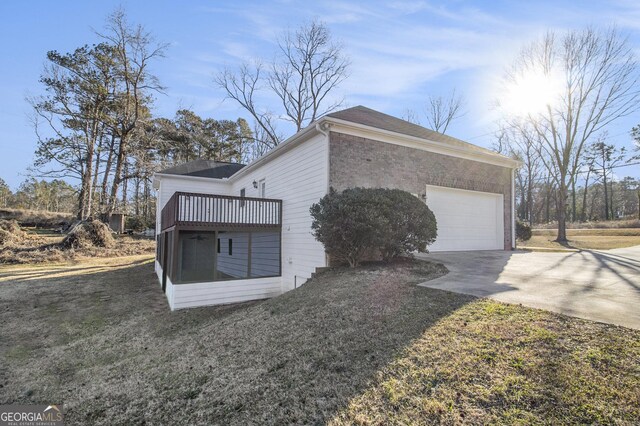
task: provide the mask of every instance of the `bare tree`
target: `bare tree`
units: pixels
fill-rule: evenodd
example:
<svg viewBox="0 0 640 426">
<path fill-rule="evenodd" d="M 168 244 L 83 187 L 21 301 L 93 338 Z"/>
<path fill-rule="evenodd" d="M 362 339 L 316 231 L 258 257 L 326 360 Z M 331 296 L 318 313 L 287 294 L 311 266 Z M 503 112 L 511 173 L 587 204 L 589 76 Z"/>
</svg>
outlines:
<svg viewBox="0 0 640 426">
<path fill-rule="evenodd" d="M 328 97 L 347 77 L 349 62 L 342 52 L 342 45 L 333 42 L 328 28 L 322 23 L 313 21 L 283 35 L 278 42 L 279 54 L 266 71 L 262 61 L 256 61 L 252 64 L 243 64 L 236 72 L 226 68 L 214 77 L 214 82 L 225 91 L 227 97 L 234 100 L 252 116 L 256 123 L 255 135 L 264 137 L 260 142 L 270 148 L 275 146 L 283 139 L 276 129 L 276 117 L 281 117 L 294 124 L 297 132 L 323 114 L 333 111 L 342 104 L 342 100 L 335 101 Z M 282 113 L 278 114 L 258 105 L 258 93 L 268 88 L 279 100 L 282 107 Z"/>
<path fill-rule="evenodd" d="M 242 64 L 236 72 L 226 69 L 217 74 L 214 78 L 215 83 L 226 92 L 227 97 L 235 101 L 251 115 L 254 120 L 255 124 L 254 134 L 261 137 L 260 142 L 272 147 L 277 145 L 281 141 L 282 137 L 277 133 L 275 122 L 275 114 L 267 109 L 261 108 L 257 105 L 256 100 L 257 93 L 264 88 L 264 66 L 260 61 L 256 61 L 252 64 Z"/>
<path fill-rule="evenodd" d="M 464 115 L 463 107 L 465 102 L 463 97 L 453 90 L 448 97 L 440 96 L 429 96 L 426 108 L 426 120 L 429 127 L 439 133 L 445 133 L 452 122 Z"/>
<path fill-rule="evenodd" d="M 404 120 L 414 124 L 420 125 L 420 121 L 418 115 L 415 110 L 408 108 L 404 111 L 404 112 L 401 118 Z"/>
<path fill-rule="evenodd" d="M 347 77 L 348 60 L 342 55 L 342 45 L 332 42 L 329 29 L 323 24 L 317 21 L 313 21 L 292 32 L 288 32 L 278 41 L 281 59 L 274 63 L 269 78 L 269 84 L 275 94 L 279 97 L 288 120 L 295 124 L 298 132 L 306 124 L 315 120 L 322 114 L 333 111 L 342 104 L 342 100 L 336 101 L 324 106 L 327 95 Z"/>
<path fill-rule="evenodd" d="M 522 75 L 538 75 L 549 79 L 558 78 L 560 82 L 557 96 L 548 102 L 542 112 L 529 112 L 524 121 L 534 129 L 540 143 L 541 158 L 555 184 L 556 192 L 558 231 L 557 242 L 566 242 L 566 217 L 568 201 L 568 190 L 579 169 L 586 144 L 594 135 L 616 120 L 637 110 L 639 98 L 637 83 L 638 77 L 638 66 L 633 52 L 627 41 L 614 29 L 601 32 L 590 28 L 580 31 L 572 31 L 559 36 L 549 31 L 543 38 L 524 49 L 507 75 L 507 81 L 514 81 Z"/>
<path fill-rule="evenodd" d="M 522 162 L 522 166 L 517 170 L 516 179 L 517 188 L 520 195 L 520 204 L 518 210 L 519 218 L 528 221 L 531 226 L 533 221 L 534 188 L 542 173 L 542 161 L 539 150 L 537 148 L 539 144 L 538 136 L 532 128 L 522 125 L 520 126 L 504 126 L 498 131 L 496 150 L 501 153 L 515 157 Z"/>
<path fill-rule="evenodd" d="M 77 49 L 72 53 L 64 54 L 54 51 L 47 52 L 48 60 L 40 79 L 46 90 L 47 94 L 29 99 L 34 111 L 33 122 L 38 142 L 35 165 L 38 176 L 59 177 L 74 177 L 80 179 L 80 187 L 77 217 L 81 219 L 91 216 L 94 187 L 94 158 L 104 133 L 104 123 L 110 111 L 113 100 L 109 91 L 115 78 L 114 55 L 113 48 L 107 44 L 102 43 L 91 47 L 85 46 Z M 50 131 L 43 134 L 43 126 Z M 55 136 L 49 137 L 52 132 Z"/>
<path fill-rule="evenodd" d="M 152 101 L 151 92 L 161 92 L 163 88 L 156 77 L 149 72 L 149 65 L 153 60 L 163 57 L 169 44 L 156 43 L 151 35 L 141 26 L 130 26 L 123 10 L 117 10 L 108 19 L 105 33 L 96 34 L 113 47 L 115 54 L 117 81 L 116 97 L 115 102 L 117 106 L 115 115 L 113 119 L 113 131 L 117 136 L 119 143 L 114 156 L 115 164 L 113 180 L 105 213 L 112 213 L 116 206 L 118 192 L 121 184 L 129 178 L 124 171 L 132 137 L 134 133 L 150 115 L 148 108 Z"/>
</svg>

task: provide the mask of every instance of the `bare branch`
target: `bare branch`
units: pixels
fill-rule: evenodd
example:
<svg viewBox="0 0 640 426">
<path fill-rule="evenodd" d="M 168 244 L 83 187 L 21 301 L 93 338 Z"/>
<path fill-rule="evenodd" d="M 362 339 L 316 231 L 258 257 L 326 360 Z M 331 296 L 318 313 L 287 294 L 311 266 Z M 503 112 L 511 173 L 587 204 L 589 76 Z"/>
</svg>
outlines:
<svg viewBox="0 0 640 426">
<path fill-rule="evenodd" d="M 262 83 L 263 65 L 257 61 L 252 64 L 242 64 L 236 73 L 226 69 L 217 74 L 214 78 L 215 83 L 226 92 L 227 97 L 234 100 L 250 113 L 254 120 L 260 130 L 262 141 L 272 147 L 276 146 L 281 140 L 277 132 L 274 122 L 274 114 L 269 111 L 263 111 L 259 110 L 256 104 L 256 94 L 262 87 Z"/>
<path fill-rule="evenodd" d="M 256 61 L 251 65 L 244 63 L 236 72 L 226 68 L 213 77 L 216 85 L 225 91 L 227 98 L 234 100 L 251 115 L 257 125 L 256 135 L 264 138 L 261 142 L 271 147 L 276 146 L 282 139 L 276 129 L 276 118 L 281 118 L 294 124 L 297 132 L 321 116 L 338 108 L 343 103 L 341 98 L 329 103 L 329 97 L 346 78 L 349 62 L 342 52 L 342 45 L 332 41 L 329 29 L 322 23 L 315 21 L 302 26 L 294 32 L 289 31 L 283 34 L 278 41 L 279 52 L 276 58 L 268 67 L 264 67 L 261 61 Z M 282 113 L 277 115 L 273 112 L 258 106 L 258 92 L 267 89 L 277 97 L 282 108 Z"/>
<path fill-rule="evenodd" d="M 529 113 L 523 119 L 534 129 L 538 139 L 538 150 L 541 154 L 541 158 L 557 185 L 558 241 L 566 241 L 566 216 L 568 189 L 574 184 L 581 165 L 586 145 L 595 135 L 613 122 L 637 110 L 640 103 L 640 91 L 638 87 L 638 66 L 633 52 L 626 39 L 614 28 L 601 32 L 588 28 L 581 31 L 572 31 L 559 35 L 549 32 L 541 39 L 524 48 L 519 57 L 507 74 L 505 81 L 512 82 L 523 76 L 534 75 L 558 81 L 558 93 L 549 101 L 543 111 Z"/>
<path fill-rule="evenodd" d="M 437 132 L 445 134 L 449 126 L 453 121 L 465 115 L 463 110 L 464 98 L 453 90 L 449 97 L 437 96 L 429 96 L 427 105 L 426 118 L 428 126 Z"/>
</svg>

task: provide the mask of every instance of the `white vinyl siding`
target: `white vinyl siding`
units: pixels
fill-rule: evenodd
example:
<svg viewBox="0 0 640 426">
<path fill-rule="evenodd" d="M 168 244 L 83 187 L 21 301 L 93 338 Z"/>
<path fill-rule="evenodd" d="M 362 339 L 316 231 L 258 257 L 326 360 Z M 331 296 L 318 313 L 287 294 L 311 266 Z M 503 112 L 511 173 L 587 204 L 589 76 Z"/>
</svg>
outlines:
<svg viewBox="0 0 640 426">
<path fill-rule="evenodd" d="M 303 284 L 318 267 L 326 266 L 324 247 L 311 235 L 311 219 L 309 208 L 327 193 L 328 177 L 328 138 L 323 135 L 316 135 L 235 178 L 226 180 L 210 179 L 193 179 L 177 176 L 158 176 L 160 181 L 157 206 L 158 216 L 157 232 L 160 231 L 160 212 L 174 192 L 188 192 L 205 194 L 238 195 L 244 187 L 247 197 L 259 197 L 263 195 L 270 199 L 282 199 L 282 225 L 281 234 L 256 229 L 252 234 L 251 275 L 256 278 L 174 285 L 168 278 L 166 293 L 172 309 L 240 302 L 273 297 Z M 217 254 L 220 268 L 225 268 L 229 276 L 242 273 L 238 268 L 248 269 L 231 262 L 243 248 L 242 237 L 234 236 L 229 232 L 221 235 L 221 253 Z M 228 256 L 228 243 L 224 239 L 233 239 L 233 254 Z M 161 280 L 162 272 L 158 264 L 156 270 Z M 256 189 L 253 185 L 253 181 L 260 183 Z M 281 243 L 282 250 L 279 254 L 277 248 Z"/>
<path fill-rule="evenodd" d="M 235 303 L 270 298 L 281 294 L 281 282 L 280 277 L 273 277 L 199 283 L 174 285 L 167 276 L 166 296 L 171 310 L 203 306 Z M 156 273 L 161 281 L 162 275 L 162 270 L 159 264 L 156 264 Z"/>
<path fill-rule="evenodd" d="M 173 298 L 172 307 L 173 310 L 192 307 L 243 302 L 245 301 L 265 299 L 277 296 L 281 294 L 281 282 L 280 277 L 273 277 L 269 278 L 258 278 L 242 280 L 219 281 L 206 283 L 171 285 Z"/>
<path fill-rule="evenodd" d="M 328 177 L 328 138 L 323 135 L 316 135 L 261 166 L 231 178 L 232 192 L 236 193 L 241 188 L 247 188 L 247 197 L 257 197 L 261 195 L 262 186 L 253 187 L 252 182 L 264 180 L 266 188 L 266 198 L 283 200 L 282 210 L 283 214 L 282 225 L 282 277 L 283 291 L 289 290 L 304 283 L 318 267 L 326 266 L 324 248 L 311 234 L 311 218 L 309 210 L 312 204 L 317 202 L 327 193 Z"/>
</svg>

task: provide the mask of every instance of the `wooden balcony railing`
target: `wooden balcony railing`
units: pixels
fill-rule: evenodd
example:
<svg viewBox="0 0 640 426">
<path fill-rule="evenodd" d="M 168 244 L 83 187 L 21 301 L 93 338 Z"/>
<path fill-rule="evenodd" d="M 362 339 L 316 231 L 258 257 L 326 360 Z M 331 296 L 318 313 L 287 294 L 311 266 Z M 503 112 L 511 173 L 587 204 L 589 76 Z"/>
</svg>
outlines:
<svg viewBox="0 0 640 426">
<path fill-rule="evenodd" d="M 228 227 L 280 227 L 282 222 L 282 200 L 192 193 L 175 192 L 161 211 L 161 227 L 163 231 L 174 226 L 182 226 L 209 227 L 213 226 Z"/>
</svg>

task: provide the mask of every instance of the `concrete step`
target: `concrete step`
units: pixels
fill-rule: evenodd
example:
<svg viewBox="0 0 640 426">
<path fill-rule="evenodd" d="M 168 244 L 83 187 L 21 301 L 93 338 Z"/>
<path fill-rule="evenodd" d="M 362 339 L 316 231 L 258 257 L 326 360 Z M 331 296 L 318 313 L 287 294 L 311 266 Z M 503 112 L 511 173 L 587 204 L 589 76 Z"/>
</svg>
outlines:
<svg viewBox="0 0 640 426">
<path fill-rule="evenodd" d="M 317 275 L 330 269 L 332 269 L 329 267 L 317 267 L 313 273 L 311 275 L 311 279 L 315 278 Z"/>
</svg>

